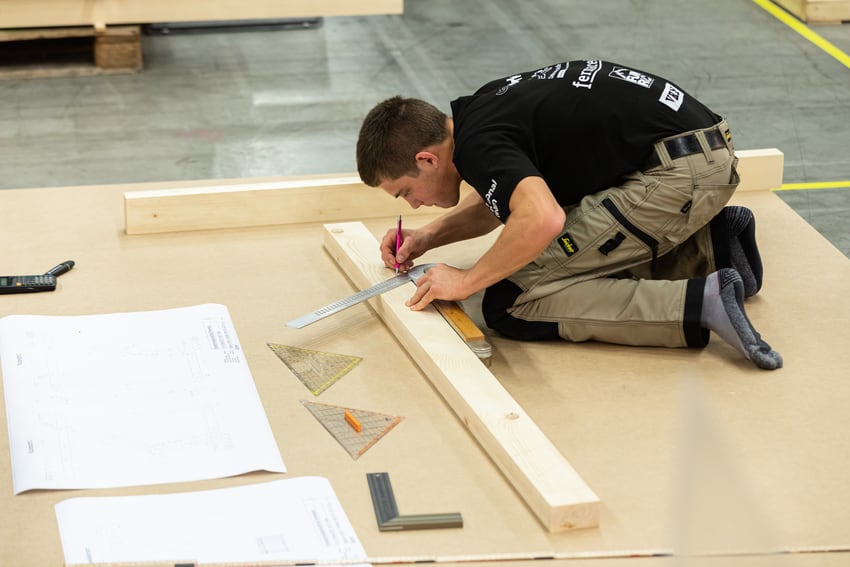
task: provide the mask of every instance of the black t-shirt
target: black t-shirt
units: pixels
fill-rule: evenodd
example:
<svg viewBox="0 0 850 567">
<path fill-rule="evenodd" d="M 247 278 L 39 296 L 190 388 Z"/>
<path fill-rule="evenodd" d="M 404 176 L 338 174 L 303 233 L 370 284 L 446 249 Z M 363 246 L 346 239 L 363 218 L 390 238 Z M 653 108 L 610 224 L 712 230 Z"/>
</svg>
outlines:
<svg viewBox="0 0 850 567">
<path fill-rule="evenodd" d="M 596 60 L 566 62 L 492 81 L 473 94 L 452 101 L 455 147 L 453 160 L 461 176 L 481 194 L 495 215 L 503 221 L 507 221 L 509 199 L 517 184 L 527 176 L 539 176 L 545 179 L 561 206 L 575 204 L 584 196 L 617 185 L 625 175 L 640 169 L 647 159 L 655 142 L 664 137 L 711 126 L 722 119 L 672 82 L 658 76 L 614 63 Z"/>
</svg>

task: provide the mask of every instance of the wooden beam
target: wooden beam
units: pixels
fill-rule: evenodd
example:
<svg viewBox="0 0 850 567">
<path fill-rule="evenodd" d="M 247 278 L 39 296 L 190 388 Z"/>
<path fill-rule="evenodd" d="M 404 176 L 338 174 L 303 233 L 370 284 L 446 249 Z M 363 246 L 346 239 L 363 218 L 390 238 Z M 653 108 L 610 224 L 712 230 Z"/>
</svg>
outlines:
<svg viewBox="0 0 850 567">
<path fill-rule="evenodd" d="M 343 175 L 299 177 L 263 182 L 236 183 L 225 185 L 200 184 L 195 187 L 126 192 L 124 196 L 125 214 L 125 233 L 139 234 L 289 224 L 379 217 L 394 214 L 412 214 L 406 203 L 391 199 L 381 190 L 365 186 L 357 176 Z"/>
<path fill-rule="evenodd" d="M 850 20 L 850 0 L 775 0 L 776 5 L 777 4 L 798 18 L 805 22 L 812 23 L 825 23 L 840 24 L 844 21 Z"/>
<path fill-rule="evenodd" d="M 270 181 L 218 184 L 200 182 L 197 186 L 189 186 L 124 192 L 125 232 L 129 234 L 144 234 L 225 228 L 232 228 L 376 218 L 399 214 L 409 216 L 435 213 L 426 206 L 414 211 L 401 199 L 392 199 L 382 190 L 366 186 L 356 175 L 326 175 L 285 178 Z M 467 186 L 463 191 L 472 191 Z"/>
<path fill-rule="evenodd" d="M 478 359 L 434 308 L 414 313 L 403 304 L 412 292 L 410 286 L 404 286 L 369 300 L 375 309 L 438 391 L 545 527 L 552 532 L 598 526 L 599 498 L 494 376 Z M 387 279 L 387 272 L 380 260 L 377 240 L 360 222 L 325 225 L 325 247 L 359 289 Z"/>
<path fill-rule="evenodd" d="M 737 169 L 741 179 L 737 191 L 769 190 L 781 188 L 783 179 L 784 155 L 779 149 L 758 149 L 754 150 L 736 150 L 736 156 L 739 160 Z"/>
<path fill-rule="evenodd" d="M 249 181 L 232 183 L 201 181 L 194 184 L 181 183 L 179 187 L 124 192 L 125 233 L 138 234 L 319 222 L 323 223 L 384 217 L 399 214 L 410 215 L 435 213 L 431 208 L 410 209 L 403 201 L 390 199 L 381 189 L 366 187 L 355 174 L 336 174 L 334 175 L 294 177 L 253 182 Z M 778 189 L 782 183 L 783 153 L 776 149 L 737 151 L 741 181 L 739 191 Z M 473 190 L 465 184 L 462 189 L 464 195 Z"/>
</svg>

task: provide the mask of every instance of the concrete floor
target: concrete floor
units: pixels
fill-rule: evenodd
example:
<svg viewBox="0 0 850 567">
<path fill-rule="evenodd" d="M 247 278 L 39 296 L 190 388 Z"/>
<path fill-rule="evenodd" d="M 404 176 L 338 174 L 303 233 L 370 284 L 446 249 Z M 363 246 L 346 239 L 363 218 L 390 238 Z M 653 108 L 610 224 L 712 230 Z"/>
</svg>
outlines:
<svg viewBox="0 0 850 567">
<path fill-rule="evenodd" d="M 0 81 L 0 188 L 59 186 L 218 178 L 233 178 L 355 171 L 354 145 L 362 116 L 379 100 L 395 94 L 424 98 L 449 111 L 449 100 L 472 91 L 489 79 L 567 59 L 603 58 L 657 73 L 676 81 L 730 121 L 738 149 L 778 148 L 785 153 L 785 183 L 843 182 L 840 188 L 780 191 L 781 197 L 846 255 L 850 257 L 850 68 L 749 0 L 684 1 L 680 0 L 551 0 L 528 2 L 497 0 L 405 0 L 405 15 L 324 19 L 317 28 L 297 30 L 151 35 L 143 37 L 144 71 L 132 75 Z M 809 26 L 845 53 L 850 52 L 850 25 Z"/>
</svg>

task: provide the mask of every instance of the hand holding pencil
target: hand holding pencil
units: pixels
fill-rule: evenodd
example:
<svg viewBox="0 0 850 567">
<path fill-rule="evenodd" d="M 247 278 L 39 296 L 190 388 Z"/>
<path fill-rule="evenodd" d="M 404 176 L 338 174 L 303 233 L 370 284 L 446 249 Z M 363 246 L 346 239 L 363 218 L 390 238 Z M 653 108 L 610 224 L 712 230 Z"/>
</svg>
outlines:
<svg viewBox="0 0 850 567">
<path fill-rule="evenodd" d="M 429 248 L 430 239 L 427 233 L 419 229 L 403 229 L 400 215 L 395 226 L 387 230 L 380 243 L 380 252 L 382 260 L 387 267 L 396 269 L 396 273 L 408 272 L 414 265 L 414 260 L 426 252 Z M 403 253 L 399 254 L 403 247 Z"/>
</svg>

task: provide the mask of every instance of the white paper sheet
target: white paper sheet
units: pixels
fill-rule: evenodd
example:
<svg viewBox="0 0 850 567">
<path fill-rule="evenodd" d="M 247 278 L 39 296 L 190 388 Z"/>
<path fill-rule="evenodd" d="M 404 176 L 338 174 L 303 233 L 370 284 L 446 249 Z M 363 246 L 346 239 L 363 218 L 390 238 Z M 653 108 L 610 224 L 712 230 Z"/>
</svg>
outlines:
<svg viewBox="0 0 850 567">
<path fill-rule="evenodd" d="M 321 477 L 300 477 L 231 488 L 176 494 L 146 496 L 73 498 L 59 503 L 55 508 L 65 559 L 68 564 L 171 561 L 190 560 L 203 563 L 281 561 L 305 563 L 365 561 L 366 554 L 329 482 Z"/>
<path fill-rule="evenodd" d="M 98 488 L 199 480 L 235 475 L 257 470 L 286 471 L 226 306 L 201 305 L 161 311 L 80 316 L 48 316 L 14 315 L 0 319 L 0 347 L 15 494 L 32 489 Z"/>
</svg>

